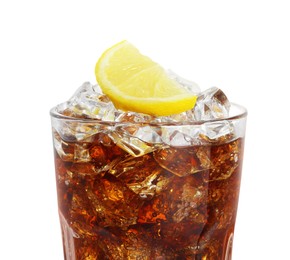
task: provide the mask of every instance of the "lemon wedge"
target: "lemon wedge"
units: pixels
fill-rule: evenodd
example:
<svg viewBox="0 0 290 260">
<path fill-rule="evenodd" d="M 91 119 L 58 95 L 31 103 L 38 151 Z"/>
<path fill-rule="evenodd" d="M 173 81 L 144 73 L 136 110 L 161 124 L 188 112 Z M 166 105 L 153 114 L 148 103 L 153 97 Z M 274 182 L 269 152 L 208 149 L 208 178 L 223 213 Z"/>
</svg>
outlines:
<svg viewBox="0 0 290 260">
<path fill-rule="evenodd" d="M 95 69 L 96 79 L 102 90 L 112 101 L 116 108 L 126 111 L 132 111 L 151 115 L 162 116 L 177 114 L 193 108 L 197 98 L 195 94 L 187 90 L 174 80 L 170 78 L 164 69 L 158 64 L 148 57 L 141 54 L 136 47 L 127 41 L 123 41 L 113 46 L 104 52 L 97 62 Z"/>
</svg>

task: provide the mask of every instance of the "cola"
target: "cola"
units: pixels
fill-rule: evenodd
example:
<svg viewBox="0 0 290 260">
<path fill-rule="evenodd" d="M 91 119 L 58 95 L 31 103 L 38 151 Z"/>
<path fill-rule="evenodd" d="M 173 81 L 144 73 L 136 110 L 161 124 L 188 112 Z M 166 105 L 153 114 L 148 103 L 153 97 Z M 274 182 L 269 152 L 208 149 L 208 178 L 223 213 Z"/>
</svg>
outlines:
<svg viewBox="0 0 290 260">
<path fill-rule="evenodd" d="M 131 130 L 123 133 L 121 128 L 116 127 L 116 123 L 112 123 L 69 117 L 53 114 L 53 128 L 55 167 L 59 209 L 65 260 L 117 259 L 175 259 L 230 260 L 238 202 L 243 158 L 244 135 L 238 131 L 211 138 L 200 133 L 198 142 L 180 146 L 160 141 L 156 144 L 138 141 L 139 150 L 146 146 L 143 153 L 132 153 L 133 142 L 129 148 L 121 140 L 136 140 L 128 138 L 129 134 L 145 126 L 141 123 L 128 125 Z M 167 129 L 172 130 L 172 125 L 155 125 L 154 130 L 160 134 Z M 235 129 L 240 128 L 241 121 L 246 118 L 240 117 L 229 119 Z M 202 122 L 197 128 L 204 127 Z"/>
</svg>

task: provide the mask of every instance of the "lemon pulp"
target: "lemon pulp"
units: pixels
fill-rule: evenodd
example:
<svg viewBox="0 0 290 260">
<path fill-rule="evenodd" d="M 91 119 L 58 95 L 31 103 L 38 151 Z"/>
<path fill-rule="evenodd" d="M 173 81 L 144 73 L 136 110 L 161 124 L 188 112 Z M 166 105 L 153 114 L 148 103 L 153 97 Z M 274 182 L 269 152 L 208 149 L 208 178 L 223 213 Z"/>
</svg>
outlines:
<svg viewBox="0 0 290 260">
<path fill-rule="evenodd" d="M 96 65 L 95 70 L 96 79 L 102 90 L 112 101 L 116 108 L 126 111 L 130 111 L 159 116 L 163 116 L 180 113 L 193 108 L 197 98 L 195 94 L 185 89 L 174 80 L 170 78 L 164 69 L 158 64 L 148 57 L 141 54 L 136 47 L 126 41 L 122 41 L 105 51 L 99 59 Z"/>
</svg>

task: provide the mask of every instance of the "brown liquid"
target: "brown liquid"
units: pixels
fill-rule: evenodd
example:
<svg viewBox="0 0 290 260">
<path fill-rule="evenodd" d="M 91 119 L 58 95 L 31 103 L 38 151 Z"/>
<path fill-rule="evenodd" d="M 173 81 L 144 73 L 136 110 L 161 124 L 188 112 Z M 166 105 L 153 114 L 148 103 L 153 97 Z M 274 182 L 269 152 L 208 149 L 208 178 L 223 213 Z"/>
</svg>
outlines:
<svg viewBox="0 0 290 260">
<path fill-rule="evenodd" d="M 61 157 L 55 151 L 55 160 L 59 210 L 62 228 L 65 259 L 70 260 L 117 259 L 185 259 L 216 260 L 230 258 L 231 250 L 239 192 L 243 147 L 243 139 L 239 139 L 226 143 L 220 143 L 182 148 L 164 148 L 139 157 L 134 157 L 128 154 L 112 142 L 110 138 L 104 134 L 97 134 L 91 142 L 83 143 L 62 141 L 62 148 L 65 154 Z"/>
</svg>

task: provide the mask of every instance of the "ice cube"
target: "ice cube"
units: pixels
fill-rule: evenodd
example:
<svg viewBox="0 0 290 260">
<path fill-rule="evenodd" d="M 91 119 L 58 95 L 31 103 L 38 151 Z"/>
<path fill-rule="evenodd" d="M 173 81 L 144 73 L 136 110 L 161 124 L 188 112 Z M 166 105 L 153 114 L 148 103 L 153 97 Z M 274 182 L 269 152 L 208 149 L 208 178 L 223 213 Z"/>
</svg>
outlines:
<svg viewBox="0 0 290 260">
<path fill-rule="evenodd" d="M 117 113 L 117 109 L 115 108 L 113 104 L 108 97 L 103 94 L 97 85 L 93 85 L 89 82 L 85 82 L 75 93 L 70 99 L 70 100 L 58 106 L 57 110 L 70 116 L 84 118 L 92 118 L 101 119 L 104 121 L 114 121 L 115 117 L 115 113 Z"/>
<path fill-rule="evenodd" d="M 87 143 L 75 143 L 74 148 L 74 162 L 90 162 L 91 160 L 90 153 L 88 148 L 89 144 Z"/>
<path fill-rule="evenodd" d="M 199 94 L 197 99 L 196 104 L 193 110 L 195 117 L 195 119 L 199 121 L 203 121 L 215 119 L 226 118 L 228 117 L 230 107 L 230 103 L 227 98 L 223 91 L 216 87 L 213 87 Z"/>
<path fill-rule="evenodd" d="M 71 177 L 78 176 L 95 175 L 101 172 L 98 170 L 100 169 L 96 168 L 95 164 L 87 162 L 85 163 L 72 163 L 71 165 L 67 165 L 67 174 Z M 68 179 L 67 183 L 69 181 Z"/>
<path fill-rule="evenodd" d="M 142 206 L 143 202 L 137 194 L 136 194 L 123 183 L 114 176 L 108 173 L 107 173 L 101 178 L 96 177 L 92 186 L 87 188 L 86 192 L 89 199 L 94 210 L 96 217 L 98 225 L 103 227 L 112 226 L 116 226 L 124 228 L 134 224 L 136 224 L 138 215 L 139 208 Z"/>
<path fill-rule="evenodd" d="M 149 153 L 153 151 L 153 146 L 148 144 L 145 142 L 129 134 L 122 132 L 121 132 L 114 131 L 110 133 L 110 136 L 115 143 L 125 151 L 132 155 L 133 156 L 137 157 Z"/>
<path fill-rule="evenodd" d="M 55 131 L 54 130 L 53 137 L 53 142 L 55 150 L 63 161 L 73 161 L 74 159 L 74 145 L 69 143 L 62 140 L 59 134 Z"/>
<path fill-rule="evenodd" d="M 160 166 L 174 174 L 178 176 L 182 177 L 199 172 L 205 170 L 209 169 L 211 167 L 210 156 L 210 147 L 206 146 L 193 146 L 186 148 L 178 148 L 172 147 L 158 150 L 154 152 L 154 157 L 156 161 L 160 164 Z"/>
<path fill-rule="evenodd" d="M 177 147 L 182 147 L 196 145 L 200 143 L 200 139 L 199 136 L 200 132 L 200 128 L 194 125 L 174 125 L 172 126 L 165 126 L 161 127 L 162 132 L 161 133 L 162 141 L 166 144 L 170 146 Z"/>
<path fill-rule="evenodd" d="M 180 195 L 180 201 L 178 205 L 177 206 L 177 210 L 173 215 L 172 217 L 175 222 L 178 223 L 182 221 L 186 218 L 190 216 L 194 216 L 199 213 L 196 210 L 204 201 L 207 197 L 207 192 L 204 186 L 195 187 L 189 183 L 185 183 L 182 188 L 182 191 Z"/>
<path fill-rule="evenodd" d="M 207 181 L 225 180 L 232 176 L 235 171 L 240 165 L 242 153 L 242 143 L 240 139 L 236 140 L 226 144 L 220 145 L 216 145 L 212 146 L 210 153 L 211 153 L 211 160 L 212 166 L 204 180 Z"/>
<path fill-rule="evenodd" d="M 234 137 L 233 132 L 234 134 L 234 128 L 233 124 L 229 121 L 223 120 L 224 121 L 212 122 L 204 123 L 200 128 L 200 138 L 206 141 L 212 142 L 216 142 L 225 141 L 227 138 L 229 142 Z"/>
<path fill-rule="evenodd" d="M 75 120 L 60 120 L 56 118 L 52 118 L 53 131 L 59 135 L 59 138 L 66 142 L 72 142 L 77 141 L 90 142 L 92 137 L 96 134 L 101 132 L 105 133 L 109 131 L 112 127 L 110 125 L 102 124 L 97 122 L 83 122 Z"/>
<path fill-rule="evenodd" d="M 145 224 L 154 224 L 164 221 L 166 221 L 168 217 L 167 215 L 169 211 L 169 202 L 166 198 L 166 194 L 160 194 L 160 195 L 153 197 L 151 201 L 146 201 L 139 211 L 138 222 L 138 223 Z"/>
<path fill-rule="evenodd" d="M 109 172 L 114 175 L 123 182 L 133 191 L 137 194 L 143 199 L 150 199 L 155 195 L 157 187 L 158 177 L 163 170 L 153 158 L 152 154 L 147 154 L 141 157 L 134 157 L 130 156 L 123 159 L 125 160 L 120 160 L 115 166 L 111 168 Z"/>
<path fill-rule="evenodd" d="M 84 192 L 76 191 L 72 192 L 71 206 L 69 209 L 69 220 L 71 227 L 74 232 L 74 236 L 78 238 L 82 238 L 95 236 L 94 226 L 95 222 L 95 219 L 93 211 L 90 206 L 90 202 Z"/>
<path fill-rule="evenodd" d="M 159 127 L 155 127 L 151 125 L 147 125 L 143 126 L 140 126 L 134 134 L 134 136 L 145 142 L 152 144 L 160 144 L 162 143 L 162 139 Z"/>
<path fill-rule="evenodd" d="M 170 70 L 168 70 L 168 75 L 177 82 L 185 88 L 190 91 L 196 94 L 200 92 L 200 89 L 198 85 L 194 82 L 183 78 L 174 72 Z"/>
<path fill-rule="evenodd" d="M 80 143 L 74 142 L 67 142 L 62 139 L 59 135 L 58 133 L 54 132 L 53 140 L 55 149 L 58 154 L 62 159 L 62 160 L 67 161 L 78 163 L 79 162 L 87 162 L 91 161 L 91 157 L 90 156 L 88 146 L 89 148 L 89 144 L 84 142 L 78 142 Z"/>
<path fill-rule="evenodd" d="M 194 176 L 188 176 L 182 178 L 174 177 L 168 187 L 170 192 L 169 196 L 170 204 L 170 213 L 171 217 L 175 223 L 179 223 L 185 221 L 190 221 L 196 224 L 198 223 L 204 225 L 205 217 L 202 222 L 201 219 L 198 215 L 199 213 L 202 215 L 206 214 L 206 212 L 201 212 L 200 206 L 205 203 L 207 196 L 207 186 L 198 178 Z"/>
<path fill-rule="evenodd" d="M 154 117 L 150 115 L 139 113 L 134 112 L 130 112 L 118 111 L 120 112 L 116 118 L 116 122 L 134 123 L 138 123 L 151 122 Z"/>
<path fill-rule="evenodd" d="M 169 177 L 166 186 L 156 195 L 149 201 L 146 201 L 139 212 L 138 223 L 154 223 L 170 221 L 176 223 L 187 222 L 195 223 L 196 227 L 200 225 L 203 226 L 206 221 L 206 209 L 200 206 L 206 202 L 207 194 L 207 189 L 202 180 L 191 175 L 183 178 L 175 176 Z"/>
</svg>

